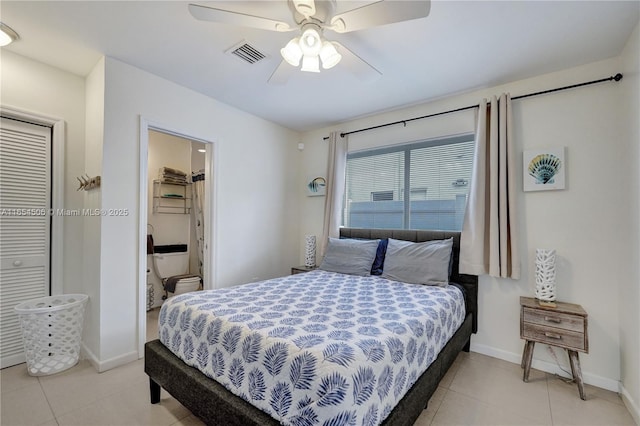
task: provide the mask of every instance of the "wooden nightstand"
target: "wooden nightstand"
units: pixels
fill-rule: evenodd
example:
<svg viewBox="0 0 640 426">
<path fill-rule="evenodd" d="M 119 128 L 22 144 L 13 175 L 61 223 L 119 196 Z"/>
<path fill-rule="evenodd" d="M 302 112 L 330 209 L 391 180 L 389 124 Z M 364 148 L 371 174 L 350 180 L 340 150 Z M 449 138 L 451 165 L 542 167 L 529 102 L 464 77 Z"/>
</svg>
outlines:
<svg viewBox="0 0 640 426">
<path fill-rule="evenodd" d="M 520 297 L 521 312 L 520 325 L 521 338 L 526 341 L 523 353 L 521 367 L 524 368 L 523 381 L 527 382 L 529 375 L 534 348 L 536 342 L 542 343 L 566 349 L 569 357 L 573 378 L 577 384 L 581 399 L 586 400 L 578 352 L 588 353 L 587 313 L 580 305 L 560 302 L 556 302 L 556 307 L 540 306 L 536 298 Z"/>
<path fill-rule="evenodd" d="M 317 269 L 317 266 L 312 267 L 308 267 L 303 265 L 302 266 L 298 266 L 294 267 L 291 268 L 291 272 L 292 276 L 294 274 L 304 273 Z"/>
</svg>

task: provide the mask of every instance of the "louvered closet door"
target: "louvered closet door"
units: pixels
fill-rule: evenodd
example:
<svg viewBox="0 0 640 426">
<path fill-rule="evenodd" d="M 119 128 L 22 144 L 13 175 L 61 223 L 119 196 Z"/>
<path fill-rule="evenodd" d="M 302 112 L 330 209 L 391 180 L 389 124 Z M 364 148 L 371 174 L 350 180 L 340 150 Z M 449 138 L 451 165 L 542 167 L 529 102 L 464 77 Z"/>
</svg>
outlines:
<svg viewBox="0 0 640 426">
<path fill-rule="evenodd" d="M 49 211 L 51 204 L 50 183 L 51 128 L 22 122 L 2 117 L 0 125 L 0 339 L 0 364 L 2 368 L 24 362 L 21 330 L 17 315 L 13 308 L 20 302 L 50 295 L 49 276 L 50 218 Z"/>
</svg>

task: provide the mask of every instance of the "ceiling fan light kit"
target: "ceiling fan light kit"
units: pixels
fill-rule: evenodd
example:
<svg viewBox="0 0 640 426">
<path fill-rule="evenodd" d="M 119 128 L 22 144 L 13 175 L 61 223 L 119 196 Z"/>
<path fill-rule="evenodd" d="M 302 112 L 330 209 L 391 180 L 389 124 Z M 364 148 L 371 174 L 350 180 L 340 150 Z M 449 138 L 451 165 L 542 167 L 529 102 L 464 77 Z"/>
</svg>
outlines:
<svg viewBox="0 0 640 426">
<path fill-rule="evenodd" d="M 321 46 L 319 30 L 317 25 L 313 24 L 307 24 L 303 27 L 303 31 L 301 39 L 301 47 L 304 53 L 309 55 L 318 54 Z"/>
<path fill-rule="evenodd" d="M 319 25 L 312 23 L 307 23 L 302 28 L 302 36 L 292 39 L 287 44 L 280 52 L 285 61 L 291 65 L 297 67 L 300 65 L 300 61 L 302 58 L 302 64 L 301 71 L 312 72 L 320 72 L 320 61 L 324 69 L 329 69 L 336 65 L 340 61 L 342 57 L 337 51 L 333 44 L 325 39 L 321 34 L 321 29 Z"/>
<path fill-rule="evenodd" d="M 300 61 L 303 55 L 302 49 L 300 47 L 299 43 L 300 39 L 296 37 L 288 42 L 286 46 L 280 50 L 282 57 L 291 65 L 296 67 L 300 65 Z"/>
<path fill-rule="evenodd" d="M 325 69 L 329 69 L 333 67 L 339 63 L 342 57 L 337 51 L 334 45 L 330 42 L 325 40 L 323 43 L 320 53 L 320 58 Z"/>
<path fill-rule="evenodd" d="M 1 22 L 0 23 L 0 46 L 5 46 L 19 39 L 18 35 L 13 29 Z"/>
<path fill-rule="evenodd" d="M 301 35 L 290 40 L 280 51 L 283 60 L 269 80 L 275 84 L 282 84 L 288 76 L 287 66 L 282 66 L 285 62 L 306 72 L 320 72 L 320 62 L 325 70 L 336 66 L 345 56 L 346 67 L 360 79 L 369 81 L 380 76 L 380 72 L 342 44 L 326 40 L 323 35 L 324 29 L 340 33 L 347 33 L 363 29 L 426 17 L 430 10 L 430 0 L 409 0 L 401 1 L 379 0 L 336 15 L 336 0 L 287 0 L 296 26 L 290 26 L 288 23 L 267 18 L 194 4 L 189 5 L 190 12 L 196 19 L 282 32 L 300 30 Z"/>
<path fill-rule="evenodd" d="M 319 60 L 318 56 L 303 55 L 301 71 L 310 72 L 316 72 L 316 73 L 320 72 L 319 65 Z"/>
</svg>

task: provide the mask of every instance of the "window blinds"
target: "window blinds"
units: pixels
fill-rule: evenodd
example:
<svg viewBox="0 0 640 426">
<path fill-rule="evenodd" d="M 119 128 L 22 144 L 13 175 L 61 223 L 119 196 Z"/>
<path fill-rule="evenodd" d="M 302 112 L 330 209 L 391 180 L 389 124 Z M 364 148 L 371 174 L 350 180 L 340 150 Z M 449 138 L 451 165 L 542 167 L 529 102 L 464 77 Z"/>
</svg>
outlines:
<svg viewBox="0 0 640 426">
<path fill-rule="evenodd" d="M 369 228 L 461 230 L 469 187 L 473 158 L 473 135 L 461 136 L 421 142 L 349 154 L 347 163 L 344 217 L 343 223 L 347 226 Z"/>
</svg>

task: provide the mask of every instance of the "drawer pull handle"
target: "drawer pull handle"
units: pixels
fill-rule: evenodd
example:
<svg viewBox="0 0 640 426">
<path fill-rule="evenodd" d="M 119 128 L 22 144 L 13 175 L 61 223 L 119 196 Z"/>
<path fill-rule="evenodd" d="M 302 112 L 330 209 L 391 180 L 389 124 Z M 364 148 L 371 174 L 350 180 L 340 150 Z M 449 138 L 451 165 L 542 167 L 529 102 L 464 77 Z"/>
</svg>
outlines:
<svg viewBox="0 0 640 426">
<path fill-rule="evenodd" d="M 561 323 L 561 318 L 551 317 L 546 316 L 544 317 L 545 321 L 554 323 L 559 324 Z"/>
<path fill-rule="evenodd" d="M 545 332 L 545 336 L 550 338 L 557 339 L 562 339 L 562 336 L 558 334 L 547 332 Z"/>
</svg>

